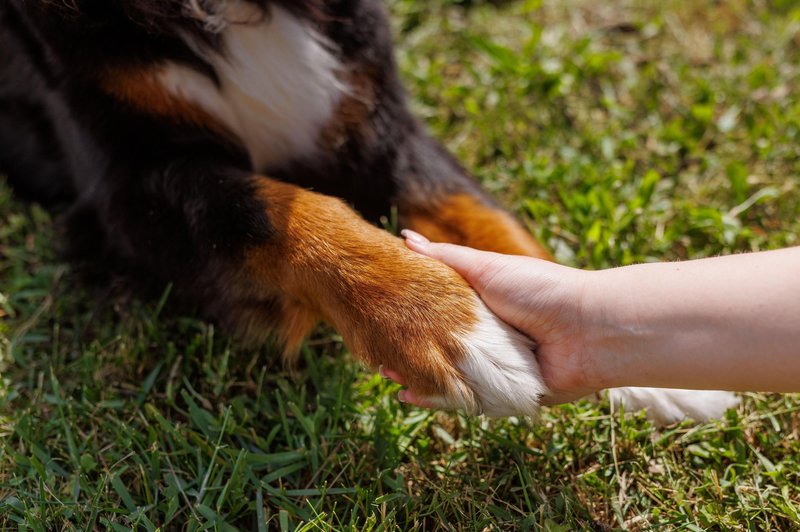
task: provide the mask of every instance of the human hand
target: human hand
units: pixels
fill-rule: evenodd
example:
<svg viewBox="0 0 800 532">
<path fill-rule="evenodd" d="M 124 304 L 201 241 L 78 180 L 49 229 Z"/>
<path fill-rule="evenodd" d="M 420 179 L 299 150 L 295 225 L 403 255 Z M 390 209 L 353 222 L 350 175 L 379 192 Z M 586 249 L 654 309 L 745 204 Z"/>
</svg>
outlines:
<svg viewBox="0 0 800 532">
<path fill-rule="evenodd" d="M 433 243 L 413 231 L 405 230 L 403 234 L 407 246 L 414 251 L 442 261 L 464 277 L 493 312 L 503 320 L 537 342 L 537 357 L 541 372 L 551 394 L 544 398 L 545 404 L 556 404 L 573 400 L 597 391 L 599 387 L 592 385 L 592 369 L 587 355 L 583 312 L 581 306 L 589 273 L 534 258 L 510 256 L 476 250 L 451 244 Z M 380 374 L 410 388 L 400 392 L 399 400 L 420 406 L 429 407 L 424 396 L 415 393 L 412 383 L 391 368 L 382 368 Z"/>
<path fill-rule="evenodd" d="M 594 272 L 583 271 L 531 258 L 500 255 L 449 244 L 431 243 L 417 233 L 403 231 L 408 248 L 445 263 L 465 278 L 486 304 L 502 320 L 536 341 L 539 369 L 550 394 L 543 398 L 546 405 L 567 402 L 606 388 L 627 387 L 675 388 L 701 390 L 797 392 L 800 365 L 798 326 L 800 282 L 796 274 L 800 265 L 800 247 L 672 263 L 647 263 Z M 414 384 L 392 368 L 382 368 L 383 375 L 411 388 L 401 392 L 400 400 L 422 406 L 430 406 L 425 398 L 414 390 Z M 712 397 L 704 396 L 700 412 L 727 408 L 732 403 L 730 393 Z"/>
</svg>

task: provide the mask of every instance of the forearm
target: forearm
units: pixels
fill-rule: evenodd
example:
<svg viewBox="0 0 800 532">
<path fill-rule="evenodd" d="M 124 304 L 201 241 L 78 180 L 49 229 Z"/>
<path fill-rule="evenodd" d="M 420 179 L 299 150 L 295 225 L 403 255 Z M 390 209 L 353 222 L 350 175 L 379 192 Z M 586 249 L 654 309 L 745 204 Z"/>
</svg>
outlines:
<svg viewBox="0 0 800 532">
<path fill-rule="evenodd" d="M 601 387 L 642 386 L 786 392 L 800 391 L 800 247 L 783 250 L 674 263 L 645 264 L 591 273 L 584 307 L 603 309 L 595 317 L 588 319 L 585 342 L 590 362 L 587 371 Z"/>
</svg>

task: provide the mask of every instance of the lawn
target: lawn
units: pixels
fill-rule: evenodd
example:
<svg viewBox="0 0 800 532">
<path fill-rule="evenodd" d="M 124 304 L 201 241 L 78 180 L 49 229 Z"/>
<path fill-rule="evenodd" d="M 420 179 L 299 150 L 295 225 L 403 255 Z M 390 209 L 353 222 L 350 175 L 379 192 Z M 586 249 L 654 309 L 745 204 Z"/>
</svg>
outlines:
<svg viewBox="0 0 800 532">
<path fill-rule="evenodd" d="M 792 530 L 800 525 L 800 396 L 747 394 L 740 409 L 713 423 L 653 428 L 642 415 L 612 412 L 607 402 L 584 402 L 545 410 L 539 420 L 488 420 L 416 410 L 396 402 L 398 387 L 360 369 L 333 331 L 321 328 L 305 346 L 303 368 L 291 373 L 280 367 L 273 346 L 248 351 L 210 325 L 172 310 L 168 287 L 160 300 L 143 300 L 87 289 L 58 257 L 58 239 L 47 213 L 14 200 L 0 179 L 0 524 L 27 530 L 94 529 L 344 530 L 685 529 Z M 541 1 L 391 0 L 401 68 L 417 112 L 495 195 L 522 217 L 563 263 L 595 269 L 638 262 L 692 258 L 797 245 L 800 232 L 800 9 L 793 0 Z"/>
</svg>

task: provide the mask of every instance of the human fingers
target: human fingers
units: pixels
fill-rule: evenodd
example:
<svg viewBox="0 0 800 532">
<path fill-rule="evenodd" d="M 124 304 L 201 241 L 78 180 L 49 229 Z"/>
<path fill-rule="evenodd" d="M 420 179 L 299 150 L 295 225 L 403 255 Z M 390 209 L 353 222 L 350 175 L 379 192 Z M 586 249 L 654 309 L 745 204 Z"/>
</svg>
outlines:
<svg viewBox="0 0 800 532">
<path fill-rule="evenodd" d="M 423 236 L 411 230 L 406 229 L 401 232 L 408 248 L 416 252 L 443 262 L 458 273 L 476 290 L 481 293 L 498 273 L 504 270 L 506 266 L 506 261 L 513 260 L 511 256 L 503 255 L 448 243 L 433 243 Z"/>
<path fill-rule="evenodd" d="M 402 402 L 425 408 L 434 408 L 434 406 L 422 396 L 409 389 L 403 389 L 398 394 L 398 399 Z M 403 386 L 406 386 L 406 381 L 400 374 L 383 366 L 380 366 L 379 373 L 383 378 L 391 380 Z"/>
</svg>

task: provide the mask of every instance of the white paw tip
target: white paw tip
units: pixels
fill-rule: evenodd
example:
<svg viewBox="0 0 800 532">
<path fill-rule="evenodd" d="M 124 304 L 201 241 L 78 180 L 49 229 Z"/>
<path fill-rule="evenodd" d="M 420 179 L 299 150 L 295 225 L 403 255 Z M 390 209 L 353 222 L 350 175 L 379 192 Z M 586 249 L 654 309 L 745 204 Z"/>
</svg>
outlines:
<svg viewBox="0 0 800 532">
<path fill-rule="evenodd" d="M 477 298 L 477 322 L 469 333 L 458 338 L 464 347 L 464 358 L 458 366 L 463 380 L 452 383 L 456 397 L 446 402 L 473 414 L 482 413 L 492 417 L 500 417 L 516 415 L 535 415 L 538 411 L 542 395 L 547 393 L 535 356 L 533 341 L 499 319 Z"/>
<path fill-rule="evenodd" d="M 733 392 L 719 391 L 691 390 L 628 387 L 609 390 L 609 399 L 616 405 L 622 404 L 626 410 L 631 412 L 646 409 L 648 417 L 656 424 L 662 426 L 682 421 L 688 419 L 703 422 L 716 418 L 721 418 L 728 409 L 736 407 L 739 403 L 739 399 Z"/>
</svg>

